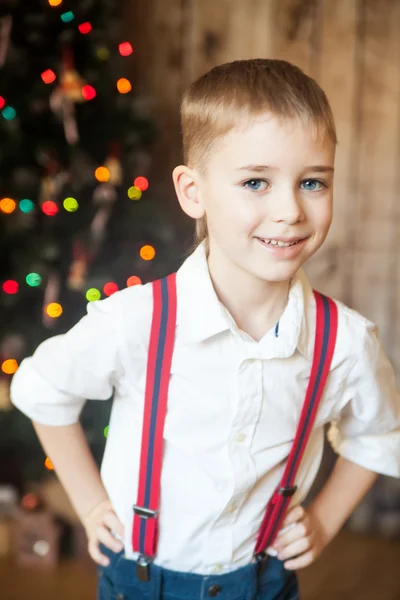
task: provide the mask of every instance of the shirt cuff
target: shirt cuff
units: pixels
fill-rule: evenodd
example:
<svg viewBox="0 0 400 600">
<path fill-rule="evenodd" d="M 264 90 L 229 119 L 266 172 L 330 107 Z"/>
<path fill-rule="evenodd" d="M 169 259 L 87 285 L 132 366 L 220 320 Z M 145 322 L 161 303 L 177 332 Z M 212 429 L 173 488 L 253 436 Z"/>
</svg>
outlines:
<svg viewBox="0 0 400 600">
<path fill-rule="evenodd" d="M 384 475 L 400 478 L 400 431 L 395 431 L 379 436 L 360 436 L 356 438 L 348 438 L 336 439 L 332 445 L 334 449 L 340 456 L 369 470 Z"/>
</svg>

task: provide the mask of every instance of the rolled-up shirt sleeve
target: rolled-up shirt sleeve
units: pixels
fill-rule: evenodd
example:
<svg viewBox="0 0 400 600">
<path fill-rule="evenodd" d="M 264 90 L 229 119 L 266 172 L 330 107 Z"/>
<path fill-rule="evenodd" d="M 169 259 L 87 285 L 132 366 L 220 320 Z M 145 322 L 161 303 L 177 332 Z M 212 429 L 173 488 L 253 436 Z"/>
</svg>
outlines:
<svg viewBox="0 0 400 600">
<path fill-rule="evenodd" d="M 120 368 L 119 353 L 119 343 L 120 337 L 118 292 L 109 298 L 88 304 L 87 313 L 74 327 L 64 334 L 51 337 L 40 344 L 32 356 L 24 359 L 12 380 L 10 392 L 12 404 L 33 420 L 46 425 L 59 426 L 72 424 L 78 421 L 80 413 L 87 399 L 106 400 L 112 395 L 114 384 L 117 379 Z"/>
<path fill-rule="evenodd" d="M 393 368 L 382 348 L 375 325 L 366 320 L 364 334 L 361 340 L 361 347 L 356 348 L 356 357 L 344 386 L 343 403 L 339 414 L 329 433 L 329 438 L 335 451 L 346 459 L 375 472 L 395 477 L 400 477 L 400 395 L 397 388 Z M 354 344 L 358 346 L 358 339 Z"/>
</svg>

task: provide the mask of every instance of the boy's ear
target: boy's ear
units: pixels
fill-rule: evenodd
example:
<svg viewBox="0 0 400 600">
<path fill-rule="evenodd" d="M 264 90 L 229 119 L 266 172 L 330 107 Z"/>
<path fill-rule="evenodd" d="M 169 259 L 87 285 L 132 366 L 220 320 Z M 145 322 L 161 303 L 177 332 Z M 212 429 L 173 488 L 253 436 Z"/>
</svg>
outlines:
<svg viewBox="0 0 400 600">
<path fill-rule="evenodd" d="M 192 218 L 199 219 L 204 216 L 204 209 L 198 183 L 198 175 L 195 170 L 183 165 L 178 165 L 173 171 L 172 176 L 175 189 L 179 202 L 183 211 Z"/>
</svg>

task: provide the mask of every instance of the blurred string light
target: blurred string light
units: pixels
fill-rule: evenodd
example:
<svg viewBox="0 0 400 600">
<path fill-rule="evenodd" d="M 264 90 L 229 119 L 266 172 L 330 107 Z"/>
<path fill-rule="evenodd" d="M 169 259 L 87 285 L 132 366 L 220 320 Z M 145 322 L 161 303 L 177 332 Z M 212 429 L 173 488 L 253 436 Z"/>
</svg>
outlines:
<svg viewBox="0 0 400 600">
<path fill-rule="evenodd" d="M 2 109 L 5 105 L 5 100 L 1 95 L 0 97 L 0 109 Z"/>
<path fill-rule="evenodd" d="M 91 32 L 92 30 L 92 26 L 90 22 L 85 22 L 78 25 L 78 28 L 81 34 L 87 34 Z"/>
<path fill-rule="evenodd" d="M 55 216 L 58 212 L 59 210 L 57 205 L 54 201 L 48 200 L 49 201 L 45 201 L 42 205 L 41 208 L 44 214 L 48 216 Z"/>
<path fill-rule="evenodd" d="M 42 278 L 38 273 L 32 272 L 33 273 L 29 273 L 26 277 L 26 283 L 31 287 L 39 287 L 42 281 Z"/>
<path fill-rule="evenodd" d="M 132 86 L 129 80 L 125 78 L 120 78 L 117 82 L 117 87 L 118 91 L 122 94 L 125 94 L 132 90 Z"/>
<path fill-rule="evenodd" d="M 84 85 L 82 88 L 82 95 L 84 99 L 89 101 L 95 98 L 96 96 L 96 91 L 94 87 L 90 85 Z"/>
<path fill-rule="evenodd" d="M 110 55 L 109 49 L 105 47 L 101 47 L 97 49 L 96 54 L 99 60 L 101 60 L 105 61 L 109 59 Z"/>
<path fill-rule="evenodd" d="M 17 281 L 13 280 L 7 280 L 3 283 L 2 287 L 3 291 L 8 294 L 12 295 L 18 293 L 19 287 L 19 285 Z"/>
<path fill-rule="evenodd" d="M 48 69 L 42 73 L 41 76 L 42 79 L 45 84 L 49 84 L 55 81 L 56 77 L 56 74 L 50 69 Z"/>
<path fill-rule="evenodd" d="M 13 107 L 9 106 L 6 106 L 2 111 L 2 115 L 4 119 L 9 120 L 13 120 L 16 116 L 16 111 Z"/>
<path fill-rule="evenodd" d="M 48 0 L 50 6 L 52 7 L 56 7 L 60 5 L 61 5 L 63 0 Z"/>
<path fill-rule="evenodd" d="M 0 201 L 0 211 L 1 211 L 6 214 L 10 214 L 15 210 L 17 205 L 15 201 L 13 199 L 9 198 L 2 198 Z"/>
<path fill-rule="evenodd" d="M 140 200 L 141 196 L 142 196 L 142 192 L 139 188 L 135 186 L 131 186 L 128 190 L 128 192 L 127 193 L 129 198 L 133 200 Z"/>
<path fill-rule="evenodd" d="M 109 426 L 106 426 L 104 429 L 104 437 L 107 438 L 108 436 L 109 430 Z"/>
<path fill-rule="evenodd" d="M 129 56 L 133 51 L 132 45 L 128 42 L 123 42 L 119 44 L 119 51 L 122 57 L 123 56 Z"/>
<path fill-rule="evenodd" d="M 37 508 L 40 504 L 38 496 L 32 492 L 23 496 L 21 503 L 22 508 L 26 510 L 33 510 Z"/>
<path fill-rule="evenodd" d="M 95 288 L 90 288 L 86 293 L 86 299 L 90 302 L 96 301 L 100 299 L 101 297 L 101 291 Z"/>
<path fill-rule="evenodd" d="M 62 306 L 58 303 L 53 302 L 55 303 L 51 303 L 46 306 L 45 311 L 48 316 L 52 318 L 56 318 L 60 317 L 63 311 Z"/>
<path fill-rule="evenodd" d="M 140 176 L 140 177 L 135 178 L 134 182 L 134 186 L 138 188 L 142 191 L 146 191 L 148 189 L 149 185 L 149 183 L 146 177 L 144 177 Z"/>
<path fill-rule="evenodd" d="M 117 284 L 113 282 L 109 282 L 105 284 L 103 288 L 104 293 L 106 296 L 110 296 L 116 292 L 119 290 L 117 289 L 119 289 Z"/>
<path fill-rule="evenodd" d="M 67 197 L 63 202 L 63 206 L 66 211 L 71 212 L 75 212 L 79 209 L 79 205 L 76 199 L 72 197 Z"/>
<path fill-rule="evenodd" d="M 142 283 L 141 279 L 137 276 L 130 276 L 127 280 L 127 286 L 130 287 L 141 284 Z"/>
<path fill-rule="evenodd" d="M 20 210 L 24 213 L 28 213 L 33 211 L 35 207 L 34 203 L 30 200 L 28 199 L 23 199 L 19 202 L 19 206 Z"/>
<path fill-rule="evenodd" d="M 154 248 L 150 245 L 144 245 L 140 250 L 140 257 L 144 260 L 148 261 L 153 259 L 154 258 L 156 253 Z"/>
<path fill-rule="evenodd" d="M 50 470 L 54 470 L 54 467 L 49 457 L 46 457 L 45 462 L 44 460 L 44 464 L 46 468 L 46 469 Z"/>
<path fill-rule="evenodd" d="M 18 367 L 18 362 L 14 359 L 7 359 L 2 363 L 1 368 L 2 372 L 9 375 L 13 374 L 17 371 Z"/>
<path fill-rule="evenodd" d="M 100 182 L 106 182 L 108 181 L 110 177 L 110 173 L 109 169 L 103 166 L 101 166 L 96 169 L 95 174 L 96 179 Z"/>
<path fill-rule="evenodd" d="M 74 13 L 71 11 L 67 11 L 61 15 L 61 20 L 66 23 L 71 22 L 75 17 Z"/>
</svg>

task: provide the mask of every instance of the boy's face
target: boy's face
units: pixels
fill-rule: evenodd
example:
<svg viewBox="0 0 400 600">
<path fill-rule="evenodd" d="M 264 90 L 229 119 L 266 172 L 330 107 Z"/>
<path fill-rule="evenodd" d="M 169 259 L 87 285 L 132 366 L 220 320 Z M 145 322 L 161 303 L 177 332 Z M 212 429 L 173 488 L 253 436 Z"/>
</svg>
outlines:
<svg viewBox="0 0 400 600">
<path fill-rule="evenodd" d="M 307 259 L 314 254 L 326 238 L 332 218 L 333 174 L 335 146 L 327 135 L 317 137 L 313 127 L 308 127 L 298 119 L 283 121 L 268 114 L 242 129 L 233 130 L 217 141 L 208 159 L 205 173 L 201 175 L 194 169 L 196 183 L 190 192 L 206 216 L 209 234 L 210 257 L 214 266 L 219 264 L 224 269 L 232 267 L 238 273 L 243 270 L 259 279 L 272 282 L 289 280 Z"/>
</svg>

